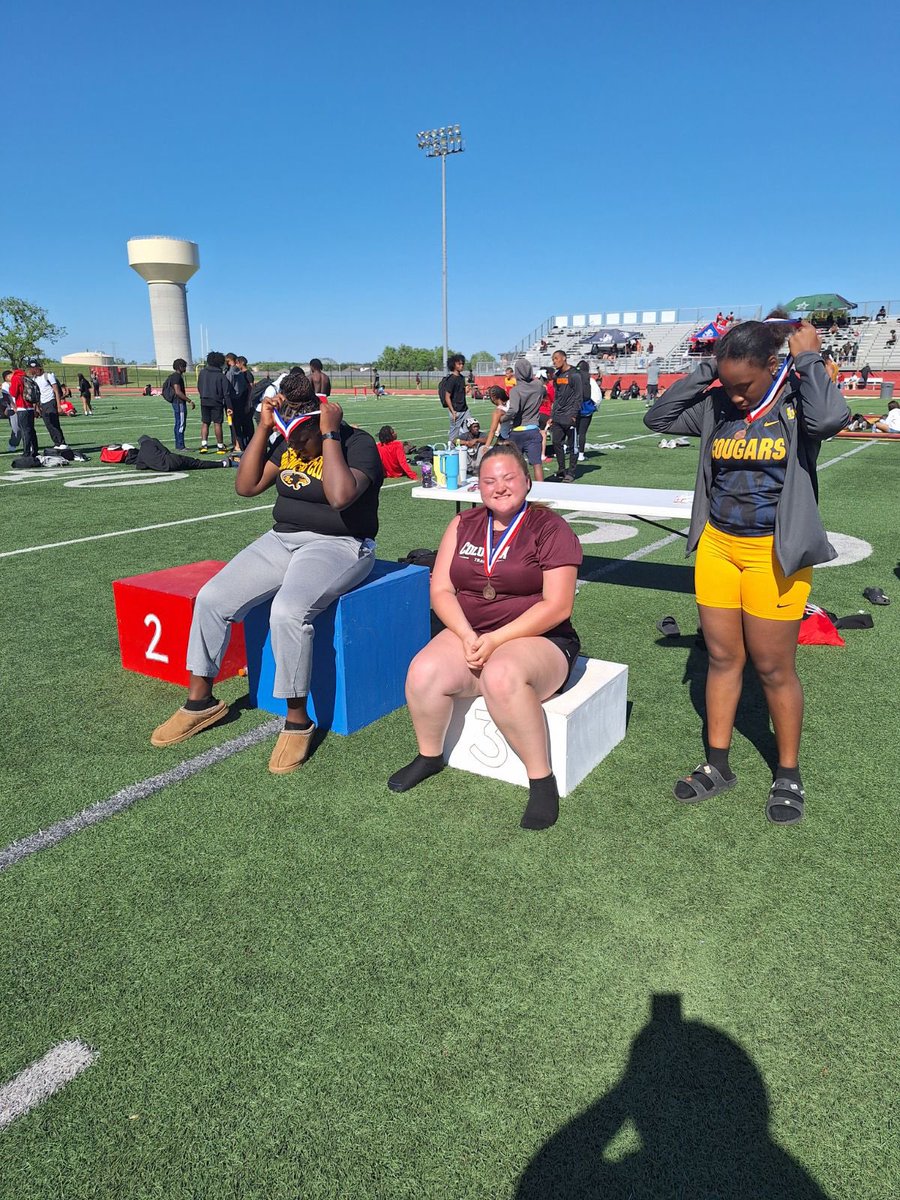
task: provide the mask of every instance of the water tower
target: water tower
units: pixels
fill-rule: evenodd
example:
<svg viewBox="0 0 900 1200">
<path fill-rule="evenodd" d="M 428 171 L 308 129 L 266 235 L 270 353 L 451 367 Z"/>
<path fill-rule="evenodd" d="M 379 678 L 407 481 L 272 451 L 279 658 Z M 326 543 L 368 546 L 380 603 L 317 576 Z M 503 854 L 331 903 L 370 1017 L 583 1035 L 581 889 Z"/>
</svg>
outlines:
<svg viewBox="0 0 900 1200">
<path fill-rule="evenodd" d="M 186 359 L 189 369 L 193 366 L 185 284 L 199 268 L 199 251 L 197 243 L 168 237 L 130 238 L 127 244 L 129 265 L 148 283 L 156 361 L 161 368 L 168 369 L 176 358 Z"/>
</svg>

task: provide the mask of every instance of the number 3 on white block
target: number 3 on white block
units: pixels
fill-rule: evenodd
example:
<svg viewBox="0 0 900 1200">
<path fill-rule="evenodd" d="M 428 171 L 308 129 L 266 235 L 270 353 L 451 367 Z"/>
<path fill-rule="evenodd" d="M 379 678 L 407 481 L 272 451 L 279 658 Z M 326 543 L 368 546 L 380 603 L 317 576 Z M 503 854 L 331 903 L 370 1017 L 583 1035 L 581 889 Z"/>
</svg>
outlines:
<svg viewBox="0 0 900 1200">
<path fill-rule="evenodd" d="M 154 633 L 145 654 L 145 659 L 168 664 L 169 660 L 168 656 L 157 652 L 156 647 L 158 646 L 162 632 L 162 625 L 160 619 L 155 614 L 149 613 L 144 617 L 144 627 L 154 626 Z"/>
</svg>

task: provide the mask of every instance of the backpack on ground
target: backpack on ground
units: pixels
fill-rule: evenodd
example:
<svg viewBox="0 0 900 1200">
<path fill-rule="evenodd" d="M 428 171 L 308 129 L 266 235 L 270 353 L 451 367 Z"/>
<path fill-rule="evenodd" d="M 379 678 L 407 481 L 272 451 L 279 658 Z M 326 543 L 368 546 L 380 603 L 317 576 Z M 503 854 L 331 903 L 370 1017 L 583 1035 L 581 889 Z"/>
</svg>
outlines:
<svg viewBox="0 0 900 1200">
<path fill-rule="evenodd" d="M 426 567 L 429 571 L 433 570 L 436 559 L 436 551 L 425 548 L 412 549 L 406 556 L 399 558 L 398 562 L 409 565 L 413 565 Z"/>
<path fill-rule="evenodd" d="M 22 469 L 41 468 L 43 464 L 38 457 L 29 455 L 22 455 L 11 461 L 11 467 L 14 469 Z"/>
</svg>

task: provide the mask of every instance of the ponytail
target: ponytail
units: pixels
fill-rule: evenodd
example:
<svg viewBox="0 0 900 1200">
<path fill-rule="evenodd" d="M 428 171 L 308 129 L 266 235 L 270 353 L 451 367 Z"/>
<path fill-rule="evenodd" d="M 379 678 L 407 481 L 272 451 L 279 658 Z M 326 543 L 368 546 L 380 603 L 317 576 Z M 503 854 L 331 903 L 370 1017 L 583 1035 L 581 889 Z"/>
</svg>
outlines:
<svg viewBox="0 0 900 1200">
<path fill-rule="evenodd" d="M 746 321 L 734 326 L 717 342 L 714 353 L 717 361 L 725 359 L 750 361 L 758 366 L 764 366 L 772 356 L 777 356 L 792 328 L 790 316 L 783 309 L 774 309 L 764 321 Z"/>
</svg>

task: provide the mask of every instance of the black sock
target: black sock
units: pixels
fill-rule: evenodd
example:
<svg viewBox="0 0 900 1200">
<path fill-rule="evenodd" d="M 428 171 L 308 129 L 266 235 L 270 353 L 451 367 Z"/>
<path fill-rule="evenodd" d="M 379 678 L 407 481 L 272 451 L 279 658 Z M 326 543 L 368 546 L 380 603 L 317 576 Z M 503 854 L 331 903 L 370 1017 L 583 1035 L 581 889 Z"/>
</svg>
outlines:
<svg viewBox="0 0 900 1200">
<path fill-rule="evenodd" d="M 286 719 L 284 725 L 284 731 L 305 731 L 312 727 L 313 723 L 312 720 L 307 717 L 306 722 L 297 722 Z"/>
<path fill-rule="evenodd" d="M 219 702 L 211 694 L 208 698 L 197 700 L 187 700 L 183 706 L 186 711 L 196 712 L 201 711 L 214 706 Z"/>
<path fill-rule="evenodd" d="M 521 828 L 538 830 L 545 829 L 556 823 L 559 813 L 559 795 L 555 777 L 552 773 L 546 777 L 538 779 L 529 779 L 529 800 L 520 822 Z"/>
<path fill-rule="evenodd" d="M 406 766 L 393 774 L 389 779 L 387 786 L 393 792 L 404 792 L 416 786 L 426 779 L 438 773 L 444 769 L 443 755 L 430 756 L 418 755 Z"/>
<path fill-rule="evenodd" d="M 734 778 L 734 774 L 731 770 L 729 764 L 729 749 L 719 749 L 709 745 L 708 750 L 708 763 L 719 771 L 722 776 L 727 780 Z"/>
<path fill-rule="evenodd" d="M 676 782 L 674 787 L 675 795 L 682 800 L 689 800 L 699 794 L 710 791 L 714 785 L 711 779 L 701 773 L 697 776 L 693 777 L 690 783 L 682 779 Z M 736 778 L 729 765 L 729 750 L 709 746 L 707 760 L 708 764 L 716 769 L 727 782 Z"/>
<path fill-rule="evenodd" d="M 794 767 L 790 768 L 778 765 L 773 778 L 783 778 L 795 783 L 802 788 L 802 782 L 799 767 Z"/>
</svg>

